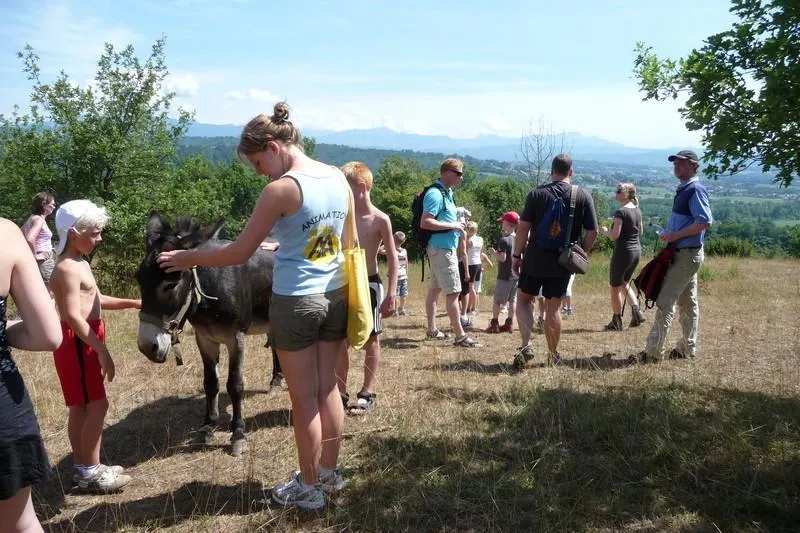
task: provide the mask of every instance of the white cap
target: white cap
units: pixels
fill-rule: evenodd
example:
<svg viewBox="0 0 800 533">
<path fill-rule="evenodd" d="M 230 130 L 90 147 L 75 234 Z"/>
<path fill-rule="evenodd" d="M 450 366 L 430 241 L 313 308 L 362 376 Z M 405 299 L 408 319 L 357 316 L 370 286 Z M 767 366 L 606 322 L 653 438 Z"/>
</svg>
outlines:
<svg viewBox="0 0 800 533">
<path fill-rule="evenodd" d="M 75 200 L 67 202 L 60 206 L 55 215 L 55 224 L 58 234 L 59 239 L 55 249 L 56 256 L 63 252 L 67 242 L 69 229 L 73 227 L 87 213 L 99 211 L 105 212 L 104 208 L 99 207 L 89 200 Z"/>
</svg>

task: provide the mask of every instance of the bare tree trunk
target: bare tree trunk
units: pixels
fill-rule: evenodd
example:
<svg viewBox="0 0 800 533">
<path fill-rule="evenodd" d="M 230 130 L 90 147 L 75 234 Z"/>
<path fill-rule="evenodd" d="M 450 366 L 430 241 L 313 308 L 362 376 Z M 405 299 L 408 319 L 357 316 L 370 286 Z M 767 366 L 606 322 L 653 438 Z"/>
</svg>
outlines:
<svg viewBox="0 0 800 533">
<path fill-rule="evenodd" d="M 571 143 L 567 143 L 566 132 L 556 133 L 551 124 L 546 124 L 544 118 L 540 115 L 536 123 L 531 122 L 520 140 L 520 156 L 525 165 L 525 172 L 535 188 L 546 181 L 550 174 L 549 169 L 553 158 L 560 153 L 568 153 L 572 147 Z"/>
</svg>

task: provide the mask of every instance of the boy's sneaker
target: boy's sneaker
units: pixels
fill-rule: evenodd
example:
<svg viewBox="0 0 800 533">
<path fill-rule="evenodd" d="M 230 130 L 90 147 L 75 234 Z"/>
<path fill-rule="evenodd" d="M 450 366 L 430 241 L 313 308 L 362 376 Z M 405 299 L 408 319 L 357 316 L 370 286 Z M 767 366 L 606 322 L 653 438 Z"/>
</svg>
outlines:
<svg viewBox="0 0 800 533">
<path fill-rule="evenodd" d="M 437 329 L 438 330 L 432 331 L 427 331 L 426 333 L 426 337 L 430 339 L 441 340 L 447 339 L 451 336 L 449 334 L 441 331 Z"/>
<path fill-rule="evenodd" d="M 568 317 L 572 316 L 573 312 L 573 310 L 569 307 L 565 307 L 561 309 L 561 312 L 564 317 Z"/>
<path fill-rule="evenodd" d="M 498 319 L 494 318 L 492 318 L 489 325 L 484 332 L 492 334 L 500 333 L 500 328 Z"/>
<path fill-rule="evenodd" d="M 533 359 L 535 354 L 533 349 L 530 345 L 526 345 L 518 350 L 514 357 L 513 365 L 516 370 L 521 371 L 530 360 Z"/>
<path fill-rule="evenodd" d="M 396 314 L 399 316 L 406 316 L 407 312 L 406 312 L 405 308 L 399 308 Z"/>
<path fill-rule="evenodd" d="M 301 475 L 299 471 L 293 472 L 288 480 L 273 487 L 271 494 L 272 500 L 276 503 L 285 507 L 292 506 L 296 506 L 301 509 L 308 510 L 315 510 L 323 508 L 325 504 L 324 495 L 323 491 L 319 483 L 309 487 L 305 487 Z"/>
<path fill-rule="evenodd" d="M 130 476 L 122 474 L 118 474 L 110 467 L 101 464 L 97 469 L 94 474 L 86 478 L 79 479 L 77 485 L 77 489 L 82 492 L 91 493 L 105 493 L 116 492 L 132 481 Z"/>
<path fill-rule="evenodd" d="M 553 352 L 549 353 L 547 358 L 547 362 L 549 366 L 560 366 L 562 363 L 562 358 L 560 353 L 556 352 Z"/>
<path fill-rule="evenodd" d="M 104 466 L 109 469 L 113 471 L 117 475 L 121 475 L 124 471 L 124 467 L 117 465 L 109 466 L 100 464 L 100 467 Z M 80 474 L 77 471 L 73 470 L 72 482 L 73 486 L 77 486 L 81 478 Z"/>
<path fill-rule="evenodd" d="M 337 468 L 328 471 L 327 475 L 323 475 L 321 471 L 318 478 L 320 486 L 323 492 L 328 493 L 336 492 L 341 490 L 345 487 L 345 483 L 339 468 Z"/>
<path fill-rule="evenodd" d="M 454 346 L 470 348 L 476 347 L 480 347 L 480 344 L 476 341 L 472 339 L 467 335 L 465 334 L 463 337 L 459 338 L 454 341 Z"/>
<path fill-rule="evenodd" d="M 633 309 L 632 317 L 630 322 L 629 327 L 637 327 L 642 324 L 646 321 L 644 314 L 638 309 Z"/>
<path fill-rule="evenodd" d="M 503 325 L 498 328 L 499 332 L 502 332 L 513 333 L 513 322 L 511 318 L 507 318 L 504 323 Z"/>
<path fill-rule="evenodd" d="M 467 328 L 472 327 L 473 324 L 471 319 L 465 316 L 461 316 L 459 320 L 462 327 L 463 328 Z"/>
</svg>

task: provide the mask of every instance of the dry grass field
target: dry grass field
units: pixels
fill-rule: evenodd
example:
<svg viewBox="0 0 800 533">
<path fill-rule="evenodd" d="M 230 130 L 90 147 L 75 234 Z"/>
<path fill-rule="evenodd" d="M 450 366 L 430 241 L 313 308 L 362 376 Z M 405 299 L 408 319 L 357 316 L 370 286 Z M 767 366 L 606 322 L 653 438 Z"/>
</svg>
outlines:
<svg viewBox="0 0 800 533">
<path fill-rule="evenodd" d="M 625 357 L 641 349 L 653 312 L 644 327 L 617 332 L 601 331 L 610 316 L 607 283 L 607 259 L 594 258 L 591 272 L 574 283 L 574 316 L 565 321 L 562 340 L 563 366 L 551 368 L 543 365 L 544 336 L 535 336 L 536 357 L 522 374 L 511 373 L 510 361 L 519 342 L 517 335 L 475 333 L 484 347 L 470 350 L 424 339 L 423 287 L 418 270 L 411 270 L 411 316 L 386 319 L 377 409 L 365 418 L 347 418 L 341 459 L 348 485 L 320 514 L 272 508 L 263 499 L 262 488 L 283 480 L 296 465 L 287 392 L 267 392 L 271 361 L 261 338 L 249 338 L 244 411 L 249 440 L 249 452 L 238 458 L 229 456 L 227 427 L 217 430 L 218 447 L 195 448 L 190 441 L 203 416 L 202 366 L 192 339 L 184 333 L 184 366 L 152 364 L 136 350 L 137 315 L 131 312 L 107 313 L 109 345 L 117 365 L 117 380 L 108 387 L 111 404 L 102 450 L 108 462 L 124 465 L 135 480 L 121 493 L 101 497 L 69 494 L 70 461 L 65 411 L 50 354 L 15 354 L 33 398 L 55 473 L 50 481 L 35 488 L 34 501 L 46 532 L 357 531 L 448 531 L 729 532 L 796 531 L 800 528 L 800 335 L 800 264 L 795 261 L 711 258 L 701 272 L 701 322 L 698 358 L 629 368 Z M 482 330 L 489 321 L 493 272 L 488 274 L 476 324 Z M 350 393 L 360 387 L 363 354 L 351 353 Z M 223 391 L 220 408 L 230 411 Z M 223 385 L 226 367 L 219 368 Z"/>
</svg>

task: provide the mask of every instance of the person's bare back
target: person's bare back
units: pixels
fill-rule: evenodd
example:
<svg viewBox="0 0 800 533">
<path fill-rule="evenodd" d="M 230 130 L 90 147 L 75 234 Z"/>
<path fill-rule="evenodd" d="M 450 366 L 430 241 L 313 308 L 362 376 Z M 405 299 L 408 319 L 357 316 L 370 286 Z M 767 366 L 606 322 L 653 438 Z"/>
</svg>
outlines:
<svg viewBox="0 0 800 533">
<path fill-rule="evenodd" d="M 377 259 L 378 251 L 382 243 L 392 240 L 391 228 L 391 224 L 388 216 L 384 213 L 372 205 L 367 207 L 365 212 L 356 211 L 355 216 L 360 246 L 365 250 L 368 274 L 373 275 L 378 274 L 378 264 Z"/>
</svg>

